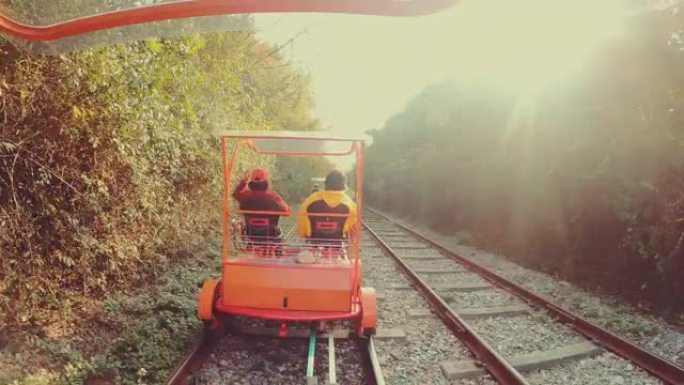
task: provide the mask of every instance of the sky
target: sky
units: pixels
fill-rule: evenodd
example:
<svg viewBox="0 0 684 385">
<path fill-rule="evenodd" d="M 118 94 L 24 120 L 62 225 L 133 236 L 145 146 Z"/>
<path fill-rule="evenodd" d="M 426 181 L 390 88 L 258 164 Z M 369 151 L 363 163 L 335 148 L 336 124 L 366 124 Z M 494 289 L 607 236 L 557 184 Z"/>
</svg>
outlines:
<svg viewBox="0 0 684 385">
<path fill-rule="evenodd" d="M 281 52 L 306 73 L 310 73 L 316 113 L 325 126 L 340 134 L 361 136 L 367 130 L 382 127 L 387 119 L 403 110 L 408 102 L 429 84 L 449 79 L 464 80 L 484 80 L 502 89 L 513 88 L 530 92 L 570 77 L 604 40 L 618 36 L 624 12 L 619 7 L 618 0 L 465 0 L 450 9 L 429 16 L 395 18 L 389 17 L 318 14 L 255 15 L 259 37 L 277 45 L 283 44 L 293 37 L 298 37 Z"/>
</svg>

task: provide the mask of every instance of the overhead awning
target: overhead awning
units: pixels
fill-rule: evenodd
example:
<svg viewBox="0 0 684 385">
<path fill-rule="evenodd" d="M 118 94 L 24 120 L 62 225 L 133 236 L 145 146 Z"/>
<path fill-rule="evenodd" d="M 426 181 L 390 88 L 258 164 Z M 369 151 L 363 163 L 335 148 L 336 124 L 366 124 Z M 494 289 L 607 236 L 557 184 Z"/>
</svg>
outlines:
<svg viewBox="0 0 684 385">
<path fill-rule="evenodd" d="M 256 152 L 262 154 L 297 155 L 321 155 L 325 156 L 346 155 L 351 154 L 354 150 L 356 145 L 362 143 L 363 139 L 359 138 L 334 136 L 324 131 L 219 131 L 216 136 L 227 138 L 232 138 L 241 139 L 247 142 L 250 147 Z"/>
<path fill-rule="evenodd" d="M 245 18 L 233 18 L 229 16 L 259 13 L 342 13 L 393 16 L 413 16 L 433 13 L 454 4 L 460 0 L 0 0 L 0 32 L 16 42 L 37 50 L 53 51 L 84 48 L 89 46 L 120 42 L 124 39 L 138 39 L 196 32 L 244 30 L 250 28 L 250 23 L 245 22 Z M 141 27 L 152 22 L 153 26 Z"/>
</svg>

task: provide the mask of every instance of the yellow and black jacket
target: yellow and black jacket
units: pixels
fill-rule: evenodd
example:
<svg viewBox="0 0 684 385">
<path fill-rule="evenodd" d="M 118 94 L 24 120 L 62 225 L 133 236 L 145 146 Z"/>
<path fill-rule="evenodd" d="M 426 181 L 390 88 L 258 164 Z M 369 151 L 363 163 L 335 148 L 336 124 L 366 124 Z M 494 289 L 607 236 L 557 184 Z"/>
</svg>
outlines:
<svg viewBox="0 0 684 385">
<path fill-rule="evenodd" d="M 298 232 L 300 236 L 308 238 L 340 238 L 349 232 L 355 226 L 357 221 L 356 206 L 352 199 L 347 196 L 343 191 L 339 191 L 326 190 L 312 193 L 303 203 L 299 209 L 297 220 Z M 338 224 L 336 234 L 322 233 L 317 231 L 319 222 L 334 223 Z M 322 213 L 343 214 L 347 216 L 309 216 L 310 213 Z"/>
</svg>

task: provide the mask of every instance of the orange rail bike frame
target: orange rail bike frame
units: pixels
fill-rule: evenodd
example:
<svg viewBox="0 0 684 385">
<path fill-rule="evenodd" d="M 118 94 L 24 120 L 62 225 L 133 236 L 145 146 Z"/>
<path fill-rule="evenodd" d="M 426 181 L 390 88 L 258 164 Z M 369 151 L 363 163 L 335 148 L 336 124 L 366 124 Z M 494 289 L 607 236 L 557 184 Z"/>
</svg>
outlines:
<svg viewBox="0 0 684 385">
<path fill-rule="evenodd" d="M 354 268 L 352 278 L 352 299 L 359 299 L 360 281 L 361 274 L 360 267 L 360 224 L 362 220 L 363 206 L 362 194 L 363 188 L 364 158 L 365 144 L 360 140 L 340 140 L 332 138 L 286 138 L 290 140 L 328 141 L 348 141 L 352 143 L 350 150 L 343 153 L 319 151 L 304 153 L 300 152 L 274 151 L 261 151 L 250 145 L 249 138 L 235 138 L 236 142 L 232 155 L 228 159 L 228 141 L 231 137 L 221 136 L 221 143 L 222 163 L 224 170 L 223 234 L 222 247 L 222 265 L 226 265 L 230 257 L 230 251 L 229 244 L 231 236 L 230 220 L 231 214 L 231 176 L 241 150 L 246 147 L 258 154 L 282 155 L 287 156 L 337 156 L 354 154 L 356 162 L 356 187 L 355 196 L 357 224 L 351 233 Z M 284 215 L 284 212 L 272 211 L 262 211 L 254 212 L 246 210 L 236 210 L 236 214 L 245 214 L 254 213 L 270 215 Z M 347 216 L 347 214 L 319 214 L 323 216 Z M 270 138 L 265 135 L 258 138 Z"/>
</svg>

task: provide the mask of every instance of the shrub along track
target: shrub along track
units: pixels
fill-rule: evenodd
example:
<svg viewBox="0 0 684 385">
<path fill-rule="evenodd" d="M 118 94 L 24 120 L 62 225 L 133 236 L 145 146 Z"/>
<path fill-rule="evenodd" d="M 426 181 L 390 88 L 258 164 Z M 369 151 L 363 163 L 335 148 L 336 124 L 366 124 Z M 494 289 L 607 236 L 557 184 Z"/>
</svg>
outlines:
<svg viewBox="0 0 684 385">
<path fill-rule="evenodd" d="M 472 262 L 461 257 L 419 234 L 372 211 L 364 226 L 385 252 L 391 256 L 432 306 L 433 310 L 471 350 L 482 365 L 502 384 L 547 383 L 622 383 L 639 384 L 648 383 L 684 384 L 684 369 L 647 351 L 624 339 L 556 305 L 508 280 Z M 484 372 L 471 361 L 444 361 L 441 366 L 445 375 L 452 379 L 475 376 Z M 431 317 L 429 313 L 416 311 L 412 317 Z M 523 378 L 519 371 L 533 371 Z"/>
</svg>

